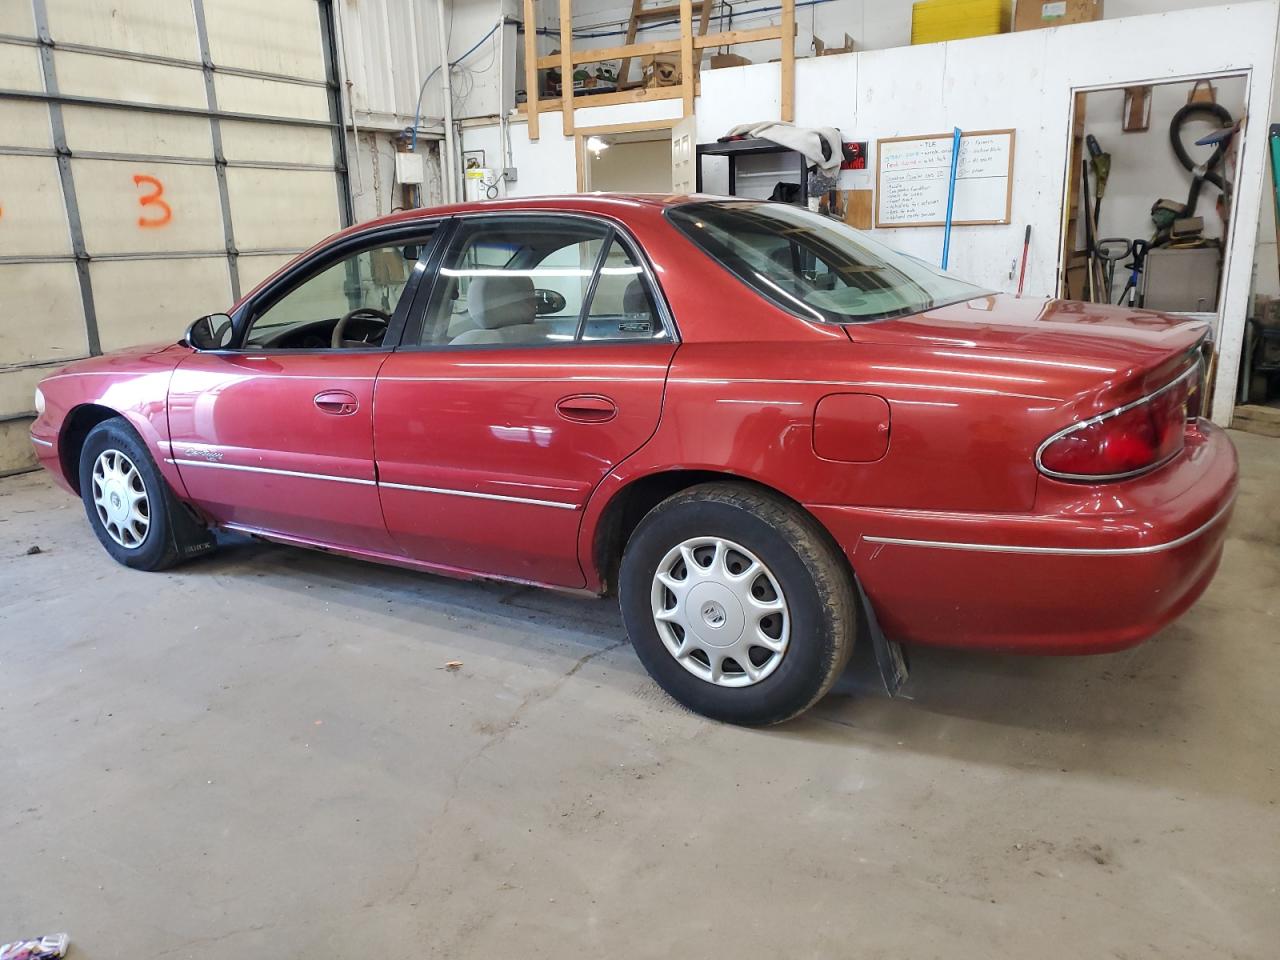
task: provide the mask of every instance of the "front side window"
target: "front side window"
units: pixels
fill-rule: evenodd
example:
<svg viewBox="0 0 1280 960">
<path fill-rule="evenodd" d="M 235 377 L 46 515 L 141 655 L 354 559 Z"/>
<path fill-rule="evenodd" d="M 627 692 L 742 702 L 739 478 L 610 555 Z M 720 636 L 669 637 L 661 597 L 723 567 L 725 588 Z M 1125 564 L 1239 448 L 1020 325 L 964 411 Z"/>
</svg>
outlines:
<svg viewBox="0 0 1280 960">
<path fill-rule="evenodd" d="M 381 342 L 418 258 L 423 243 L 417 241 L 410 243 L 386 244 L 363 250 L 337 262 L 308 278 L 254 316 L 244 339 L 244 346 L 249 348 L 308 349 L 333 346 L 334 332 L 341 325 L 341 346 L 373 346 Z"/>
<path fill-rule="evenodd" d="M 621 238 L 608 224 L 575 218 L 539 217 L 485 217 L 462 221 L 443 258 L 418 341 L 421 346 L 526 345 L 601 340 L 659 339 L 666 336 L 643 271 Z"/>
<path fill-rule="evenodd" d="M 984 295 L 989 292 L 944 273 L 922 261 L 889 248 L 841 222 L 789 205 L 746 200 L 692 202 L 671 208 L 666 215 L 681 232 L 751 288 L 789 312 L 805 318 L 838 323 L 851 323 L 907 315 Z"/>
</svg>

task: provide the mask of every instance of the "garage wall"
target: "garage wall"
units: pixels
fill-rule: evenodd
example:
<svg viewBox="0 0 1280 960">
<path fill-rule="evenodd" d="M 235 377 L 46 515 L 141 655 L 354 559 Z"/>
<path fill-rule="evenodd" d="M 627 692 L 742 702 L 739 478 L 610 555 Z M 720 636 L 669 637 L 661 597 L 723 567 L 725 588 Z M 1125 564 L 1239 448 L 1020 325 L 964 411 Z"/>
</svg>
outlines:
<svg viewBox="0 0 1280 960">
<path fill-rule="evenodd" d="M 350 220 L 343 145 L 338 126 L 328 0 L 131 0 L 113 5 L 94 0 L 6 0 L 0 4 L 0 473 L 32 462 L 26 435 L 35 381 L 68 360 L 143 342 L 178 338 L 191 318 L 226 307 L 287 259 Z"/>
</svg>

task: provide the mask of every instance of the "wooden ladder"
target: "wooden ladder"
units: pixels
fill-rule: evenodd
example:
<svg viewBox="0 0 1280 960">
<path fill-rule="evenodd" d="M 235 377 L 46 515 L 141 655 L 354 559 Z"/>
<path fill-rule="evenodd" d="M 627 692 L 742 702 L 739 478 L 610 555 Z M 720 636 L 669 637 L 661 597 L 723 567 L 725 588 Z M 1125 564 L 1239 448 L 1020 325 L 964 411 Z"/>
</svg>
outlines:
<svg viewBox="0 0 1280 960">
<path fill-rule="evenodd" d="M 632 4 L 626 38 L 626 45 L 635 44 L 640 22 L 674 17 L 678 20 L 680 16 L 680 3 L 649 7 L 643 7 L 643 0 L 632 0 Z M 698 36 L 706 36 L 708 29 L 714 0 L 694 0 L 694 6 L 700 13 Z M 632 58 L 627 56 L 621 60 L 617 78 L 617 86 L 619 90 L 626 89 L 629 85 L 627 78 Z M 683 78 L 688 82 L 693 82 L 694 78 Z"/>
</svg>

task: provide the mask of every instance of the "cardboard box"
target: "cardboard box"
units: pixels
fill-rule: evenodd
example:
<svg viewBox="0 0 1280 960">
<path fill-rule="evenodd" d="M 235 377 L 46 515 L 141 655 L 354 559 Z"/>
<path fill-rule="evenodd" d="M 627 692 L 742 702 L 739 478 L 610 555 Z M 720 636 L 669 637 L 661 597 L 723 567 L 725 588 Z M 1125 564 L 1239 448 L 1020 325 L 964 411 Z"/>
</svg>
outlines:
<svg viewBox="0 0 1280 960">
<path fill-rule="evenodd" d="M 1018 0 L 1015 11 L 1013 30 L 1018 31 L 1096 21 L 1103 18 L 1103 0 Z"/>
<path fill-rule="evenodd" d="M 839 47 L 828 47 L 823 40 L 814 34 L 813 41 L 815 52 L 815 56 L 827 56 L 851 53 L 855 51 L 855 40 L 847 33 L 843 33 L 843 45 Z"/>
<path fill-rule="evenodd" d="M 681 71 L 677 62 L 666 58 L 650 54 L 642 59 L 642 67 L 645 87 L 662 87 L 675 86 L 681 84 Z"/>
<path fill-rule="evenodd" d="M 730 53 L 718 53 L 712 55 L 709 59 L 709 64 L 711 69 L 749 65 L 753 62 L 746 57 Z"/>
</svg>

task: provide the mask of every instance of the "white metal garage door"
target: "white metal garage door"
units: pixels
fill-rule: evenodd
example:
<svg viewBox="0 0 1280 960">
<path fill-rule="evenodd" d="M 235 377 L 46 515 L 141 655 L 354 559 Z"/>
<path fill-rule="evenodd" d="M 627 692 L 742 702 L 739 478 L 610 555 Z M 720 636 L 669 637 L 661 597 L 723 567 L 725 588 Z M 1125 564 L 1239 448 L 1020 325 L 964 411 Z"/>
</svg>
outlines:
<svg viewBox="0 0 1280 960">
<path fill-rule="evenodd" d="M 131 344 L 178 337 L 190 318 L 224 308 L 281 263 L 352 219 L 335 76 L 331 0 L 0 0 L 0 474 L 31 462 L 27 431 L 34 385 L 53 365 Z"/>
</svg>

